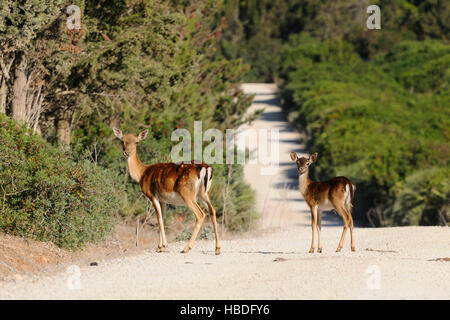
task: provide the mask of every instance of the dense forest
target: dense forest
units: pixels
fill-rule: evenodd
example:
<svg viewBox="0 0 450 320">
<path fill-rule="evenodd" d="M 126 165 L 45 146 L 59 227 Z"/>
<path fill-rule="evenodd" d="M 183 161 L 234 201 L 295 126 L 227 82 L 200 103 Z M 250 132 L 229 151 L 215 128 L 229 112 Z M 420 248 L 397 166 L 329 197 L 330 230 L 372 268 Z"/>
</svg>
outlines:
<svg viewBox="0 0 450 320">
<path fill-rule="evenodd" d="M 135 134 L 149 128 L 148 138 L 139 145 L 139 156 L 144 163 L 170 162 L 171 134 L 175 128 L 192 129 L 194 120 L 202 120 L 204 131 L 210 127 L 222 129 L 235 127 L 246 121 L 244 116 L 251 102 L 251 97 L 245 96 L 239 88 L 239 81 L 249 68 L 241 60 L 224 58 L 217 53 L 224 26 L 222 3 L 214 1 L 155 1 L 125 0 L 119 1 L 7 0 L 0 3 L 0 112 L 0 157 L 1 202 L 0 229 L 6 232 L 54 242 L 68 248 L 80 247 L 85 243 L 102 239 L 111 229 L 116 219 L 145 215 L 148 206 L 137 184 L 128 179 L 126 164 L 119 141 L 114 139 L 111 127 L 120 127 L 123 132 Z M 230 230 L 247 230 L 256 217 L 253 191 L 243 182 L 242 167 L 214 164 L 215 174 L 211 197 L 221 222 Z M 80 29 L 72 18 L 78 12 L 68 10 L 68 5 L 77 5 L 80 15 Z M 171 219 L 176 208 L 172 208 L 164 218 Z"/>
<path fill-rule="evenodd" d="M 313 178 L 322 180 L 338 175 L 349 176 L 357 185 L 355 213 L 360 224 L 378 226 L 401 225 L 445 225 L 449 223 L 450 197 L 450 134 L 450 48 L 449 44 L 450 26 L 450 2 L 437 0 L 367 1 L 352 0 L 342 1 L 287 0 L 283 1 L 255 0 L 242 1 L 228 0 L 225 12 L 228 23 L 232 28 L 227 29 L 221 42 L 221 53 L 228 58 L 240 57 L 251 65 L 251 71 L 243 77 L 246 81 L 267 82 L 275 81 L 281 86 L 284 107 L 289 119 L 308 134 L 308 150 L 319 153 L 320 160 L 313 168 Z M 374 4 L 380 7 L 381 29 L 369 30 L 366 25 L 368 6 Z"/>
</svg>

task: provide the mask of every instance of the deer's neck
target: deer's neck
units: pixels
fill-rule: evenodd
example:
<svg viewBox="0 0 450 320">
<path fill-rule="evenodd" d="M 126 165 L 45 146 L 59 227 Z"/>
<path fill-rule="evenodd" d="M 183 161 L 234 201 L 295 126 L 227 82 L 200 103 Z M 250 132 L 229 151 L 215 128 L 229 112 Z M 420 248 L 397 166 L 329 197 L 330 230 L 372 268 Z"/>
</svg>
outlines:
<svg viewBox="0 0 450 320">
<path fill-rule="evenodd" d="M 146 168 L 146 166 L 142 163 L 138 157 L 137 151 L 135 150 L 136 151 L 132 152 L 127 161 L 129 172 L 132 179 L 139 183 L 142 176 Z"/>
<path fill-rule="evenodd" d="M 299 178 L 299 187 L 301 194 L 302 192 L 303 198 L 306 195 L 308 187 L 311 182 L 309 178 L 309 173 L 307 170 L 306 172 L 300 175 Z"/>
</svg>

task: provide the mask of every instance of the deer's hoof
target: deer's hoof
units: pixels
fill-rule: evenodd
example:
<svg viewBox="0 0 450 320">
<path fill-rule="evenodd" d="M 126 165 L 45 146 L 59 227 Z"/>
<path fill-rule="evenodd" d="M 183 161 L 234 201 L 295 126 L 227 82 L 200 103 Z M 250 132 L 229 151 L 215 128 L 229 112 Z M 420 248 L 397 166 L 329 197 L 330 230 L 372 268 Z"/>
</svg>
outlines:
<svg viewBox="0 0 450 320">
<path fill-rule="evenodd" d="M 314 253 L 314 248 L 311 248 L 309 251 L 309 253 Z"/>
<path fill-rule="evenodd" d="M 167 251 L 167 247 L 164 246 L 160 247 L 158 246 L 157 250 L 155 250 L 159 253 L 166 252 Z"/>
<path fill-rule="evenodd" d="M 317 253 L 322 253 L 322 248 L 318 248 Z"/>
<path fill-rule="evenodd" d="M 340 252 L 341 250 L 341 248 L 339 246 L 336 250 L 336 252 Z"/>
<path fill-rule="evenodd" d="M 351 247 L 351 251 L 353 252 L 357 251 L 355 249 L 355 247 Z"/>
<path fill-rule="evenodd" d="M 191 250 L 189 249 L 191 248 L 187 247 L 182 251 L 181 252 L 181 253 L 185 253 L 185 254 L 189 252 Z"/>
<path fill-rule="evenodd" d="M 215 250 L 215 255 L 220 255 L 221 253 L 221 248 L 219 247 L 218 246 Z"/>
</svg>

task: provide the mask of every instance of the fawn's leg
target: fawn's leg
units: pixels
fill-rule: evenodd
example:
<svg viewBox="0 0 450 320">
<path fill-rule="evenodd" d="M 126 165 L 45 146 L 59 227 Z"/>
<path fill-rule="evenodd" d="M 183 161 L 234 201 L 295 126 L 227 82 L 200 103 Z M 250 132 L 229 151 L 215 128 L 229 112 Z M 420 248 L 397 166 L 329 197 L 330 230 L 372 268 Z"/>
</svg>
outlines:
<svg viewBox="0 0 450 320">
<path fill-rule="evenodd" d="M 349 225 L 350 229 L 351 245 L 351 251 L 355 251 L 355 247 L 353 234 L 353 230 L 354 226 L 353 219 L 351 215 L 351 210 L 347 210 L 348 214 Z"/>
<path fill-rule="evenodd" d="M 314 206 L 310 208 L 311 212 L 311 217 L 312 231 L 312 235 L 311 246 L 309 252 L 310 253 L 314 253 L 315 245 L 315 232 L 317 221 L 317 208 L 318 207 Z"/>
<path fill-rule="evenodd" d="M 322 210 L 316 207 L 317 217 L 317 224 L 316 228 L 318 235 L 318 247 L 317 252 L 320 253 L 322 252 L 321 234 L 321 222 Z"/>
<path fill-rule="evenodd" d="M 336 252 L 340 252 L 340 251 L 342 248 L 344 241 L 346 233 L 348 226 L 348 220 L 346 212 L 344 208 L 339 207 L 338 210 L 336 207 L 336 209 L 341 217 L 343 218 L 344 224 L 343 230 L 339 244 L 337 249 Z"/>
</svg>

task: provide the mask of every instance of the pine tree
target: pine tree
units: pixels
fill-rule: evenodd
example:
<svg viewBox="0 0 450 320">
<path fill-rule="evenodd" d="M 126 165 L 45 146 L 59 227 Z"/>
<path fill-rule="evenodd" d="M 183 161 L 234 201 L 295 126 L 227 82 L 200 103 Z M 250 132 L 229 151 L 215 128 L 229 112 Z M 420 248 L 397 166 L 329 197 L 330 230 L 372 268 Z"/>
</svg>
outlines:
<svg viewBox="0 0 450 320">
<path fill-rule="evenodd" d="M 62 0 L 4 0 L 0 6 L 0 63 L 2 71 L 1 76 L 0 105 L 0 111 L 6 111 L 6 105 L 10 102 L 11 114 L 14 119 L 26 122 L 36 129 L 38 123 L 44 95 L 44 75 L 41 64 L 42 57 L 46 54 L 46 50 L 36 50 L 43 31 L 47 29 L 61 12 L 61 6 Z M 8 90 L 11 93 L 9 97 Z"/>
</svg>

